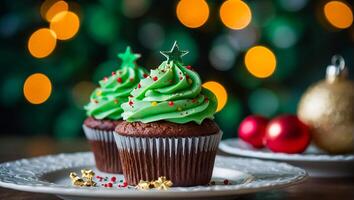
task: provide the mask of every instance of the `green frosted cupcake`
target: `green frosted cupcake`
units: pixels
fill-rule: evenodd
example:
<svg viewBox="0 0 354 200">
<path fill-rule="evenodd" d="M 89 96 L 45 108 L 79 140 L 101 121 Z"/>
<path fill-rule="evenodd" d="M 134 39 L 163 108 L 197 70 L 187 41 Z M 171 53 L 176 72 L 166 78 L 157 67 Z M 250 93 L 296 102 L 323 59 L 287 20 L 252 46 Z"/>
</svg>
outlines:
<svg viewBox="0 0 354 200">
<path fill-rule="evenodd" d="M 213 120 L 217 105 L 217 100 L 214 94 L 201 86 L 202 82 L 198 74 L 189 66 L 183 65 L 181 58 L 187 51 L 180 51 L 176 43 L 170 51 L 161 53 L 168 58 L 156 69 L 152 70 L 147 78 L 141 80 L 137 88 L 132 91 L 128 102 L 122 104 L 124 121 L 117 126 L 115 136 L 122 163 L 123 173 L 128 184 L 135 185 L 141 180 L 153 181 L 162 175 L 173 181 L 174 186 L 188 186 L 208 184 L 211 177 L 218 144 L 222 134 L 218 126 Z"/>
<path fill-rule="evenodd" d="M 95 159 L 97 168 L 103 172 L 116 173 L 122 172 L 120 161 L 116 145 L 114 140 L 113 133 L 114 129 L 122 120 L 122 114 L 123 110 L 120 105 L 127 102 L 131 91 L 136 87 L 141 79 L 147 76 L 145 69 L 137 65 L 136 60 L 141 56 L 138 54 L 133 54 L 130 49 L 130 47 L 127 47 L 125 52 L 117 55 L 122 61 L 120 68 L 112 73 L 109 77 L 104 77 L 103 80 L 99 81 L 99 87 L 93 91 L 90 97 L 90 102 L 84 107 L 87 113 L 87 118 L 84 122 L 83 127 L 85 134 L 91 145 Z"/>
</svg>

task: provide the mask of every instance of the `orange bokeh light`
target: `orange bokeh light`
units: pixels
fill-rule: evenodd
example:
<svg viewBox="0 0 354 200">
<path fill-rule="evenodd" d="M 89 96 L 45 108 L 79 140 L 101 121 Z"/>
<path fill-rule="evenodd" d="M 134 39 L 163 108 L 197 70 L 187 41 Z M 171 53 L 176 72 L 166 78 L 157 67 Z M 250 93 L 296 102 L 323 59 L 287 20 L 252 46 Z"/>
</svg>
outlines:
<svg viewBox="0 0 354 200">
<path fill-rule="evenodd" d="M 47 56 L 52 53 L 56 46 L 56 34 L 51 30 L 47 28 L 41 28 L 33 33 L 30 37 L 28 43 L 28 49 L 32 56 L 33 56 L 37 58 L 43 58 Z"/>
<path fill-rule="evenodd" d="M 70 11 L 64 11 L 55 15 L 52 19 L 50 23 L 50 29 L 54 31 L 56 34 L 58 39 L 61 40 L 67 40 L 75 36 L 75 35 L 78 31 L 80 26 L 80 21 L 78 16 L 74 13 Z"/>
<path fill-rule="evenodd" d="M 248 50 L 245 56 L 245 64 L 247 69 L 250 73 L 256 77 L 261 78 L 265 78 L 271 76 L 274 72 L 276 68 L 276 58 L 273 52 L 267 48 L 263 46 L 255 46 Z"/>
<path fill-rule="evenodd" d="M 218 112 L 223 109 L 227 101 L 228 95 L 226 89 L 219 83 L 214 81 L 210 81 L 208 82 L 207 82 L 202 85 L 203 87 L 208 89 L 214 93 L 217 98 L 218 102 L 218 104 L 216 112 Z"/>
<path fill-rule="evenodd" d="M 49 97 L 51 93 L 52 89 L 51 81 L 49 79 L 46 75 L 40 73 L 36 73 L 31 75 L 26 79 L 26 80 L 23 87 L 23 92 L 25 97 L 30 103 L 35 104 L 40 104 L 45 102 Z"/>
<path fill-rule="evenodd" d="M 325 16 L 329 23 L 335 27 L 340 29 L 344 29 L 349 27 L 352 25 L 353 21 L 353 14 L 351 8 L 346 4 L 342 2 L 338 1 L 331 1 L 327 3 L 326 3 L 324 7 L 324 12 Z"/>
<path fill-rule="evenodd" d="M 59 13 L 64 11 L 68 11 L 69 7 L 68 3 L 67 3 L 64 1 L 58 1 L 54 3 L 47 11 L 45 15 L 46 20 L 49 22 L 53 19 L 53 17 Z"/>
<path fill-rule="evenodd" d="M 192 28 L 197 28 L 203 25 L 207 20 L 209 16 L 209 9 L 208 4 L 204 1 L 206 0 L 180 0 L 178 4 L 176 10 L 177 17 L 181 23 L 187 27 Z"/>
<path fill-rule="evenodd" d="M 220 9 L 220 17 L 225 26 L 226 26 L 231 29 L 238 30 L 245 28 L 251 21 L 252 17 L 252 14 L 250 9 L 248 5 L 244 2 L 240 0 L 226 0 L 222 5 Z"/>
</svg>

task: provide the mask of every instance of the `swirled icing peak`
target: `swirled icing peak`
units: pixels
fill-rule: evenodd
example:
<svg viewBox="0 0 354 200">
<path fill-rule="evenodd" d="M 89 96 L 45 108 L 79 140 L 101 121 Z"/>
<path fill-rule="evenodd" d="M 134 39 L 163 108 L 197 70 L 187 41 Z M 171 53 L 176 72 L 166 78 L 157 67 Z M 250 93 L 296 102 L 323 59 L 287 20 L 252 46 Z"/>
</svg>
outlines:
<svg viewBox="0 0 354 200">
<path fill-rule="evenodd" d="M 141 80 L 136 89 L 132 91 L 128 102 L 121 105 L 124 111 L 122 115 L 124 120 L 131 122 L 136 121 L 140 121 L 146 123 L 155 121 L 164 120 L 176 123 L 187 123 L 193 121 L 199 124 L 201 124 L 204 119 L 208 118 L 212 119 L 217 107 L 217 100 L 214 94 L 201 86 L 201 80 L 198 74 L 193 70 L 191 66 L 183 66 L 181 57 L 189 52 L 185 51 L 180 51 L 176 42 L 175 42 L 171 50 L 160 52 L 167 58 L 157 69 L 151 70 L 149 76 L 146 78 Z"/>
<path fill-rule="evenodd" d="M 90 102 L 84 107 L 87 112 L 87 115 L 93 117 L 97 119 L 108 119 L 115 120 L 123 118 L 121 115 L 123 111 L 121 107 L 121 104 L 128 101 L 128 97 L 130 93 L 137 85 L 142 78 L 147 76 L 145 69 L 141 67 L 137 66 L 136 61 L 141 55 L 132 53 L 130 47 L 127 47 L 125 52 L 117 55 L 122 61 L 120 68 L 112 73 L 109 77 L 104 77 L 103 80 L 99 81 L 99 87 L 94 90 L 90 97 Z"/>
</svg>

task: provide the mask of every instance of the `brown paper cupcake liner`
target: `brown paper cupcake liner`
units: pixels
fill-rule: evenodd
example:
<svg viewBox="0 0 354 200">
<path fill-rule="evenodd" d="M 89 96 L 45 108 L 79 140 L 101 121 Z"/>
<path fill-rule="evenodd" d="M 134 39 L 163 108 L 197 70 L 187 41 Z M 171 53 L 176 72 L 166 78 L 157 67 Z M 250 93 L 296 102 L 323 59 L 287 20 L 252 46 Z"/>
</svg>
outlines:
<svg viewBox="0 0 354 200">
<path fill-rule="evenodd" d="M 208 136 L 194 137 L 179 137 L 175 138 L 171 137 L 165 138 L 150 138 L 123 136 L 116 133 L 114 134 L 122 162 L 123 174 L 128 184 L 133 185 L 137 185 L 140 180 L 152 181 L 157 179 L 161 176 L 165 176 L 173 182 L 173 186 L 187 186 L 204 185 L 209 183 L 212 175 L 216 153 L 222 134 L 221 130 L 219 133 Z"/>
<path fill-rule="evenodd" d="M 100 171 L 110 173 L 122 173 L 122 168 L 121 166 L 119 153 L 115 142 L 114 135 L 114 131 L 109 131 L 94 129 L 88 127 L 83 124 L 83 129 L 88 140 L 90 144 L 94 155 L 96 166 Z"/>
</svg>

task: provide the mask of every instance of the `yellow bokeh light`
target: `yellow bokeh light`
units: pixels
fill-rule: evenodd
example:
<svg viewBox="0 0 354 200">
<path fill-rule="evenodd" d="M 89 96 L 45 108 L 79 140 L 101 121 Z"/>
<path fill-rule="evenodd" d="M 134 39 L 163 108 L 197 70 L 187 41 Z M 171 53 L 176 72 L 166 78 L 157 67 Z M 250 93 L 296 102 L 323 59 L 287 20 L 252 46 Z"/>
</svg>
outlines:
<svg viewBox="0 0 354 200">
<path fill-rule="evenodd" d="M 240 0 L 226 0 L 222 5 L 220 9 L 220 17 L 225 26 L 226 26 L 231 29 L 238 30 L 245 28 L 251 21 L 252 17 L 252 14 L 250 9 L 248 5 L 244 2 Z"/>
<path fill-rule="evenodd" d="M 203 25 L 207 20 L 209 16 L 209 9 L 208 4 L 204 1 L 206 0 L 180 0 L 178 4 L 176 10 L 177 16 L 180 22 L 187 27 L 192 28 L 197 28 Z"/>
<path fill-rule="evenodd" d="M 203 87 L 208 89 L 214 93 L 217 98 L 218 102 L 218 104 L 216 112 L 218 112 L 223 109 L 227 101 L 228 95 L 227 96 L 227 91 L 225 89 L 220 83 L 214 81 L 210 81 L 208 82 L 207 82 L 202 85 Z"/>
<path fill-rule="evenodd" d="M 45 28 L 41 28 L 33 33 L 30 37 L 28 43 L 28 49 L 32 56 L 33 56 L 37 58 L 43 58 L 47 56 L 51 53 L 52 53 L 56 46 L 56 35 L 52 30 Z"/>
<path fill-rule="evenodd" d="M 35 104 L 40 104 L 45 102 L 49 97 L 51 93 L 52 89 L 51 81 L 50 80 L 46 75 L 40 73 L 36 73 L 31 75 L 26 79 L 26 80 L 23 87 L 23 92 L 25 97 L 30 103 Z"/>
<path fill-rule="evenodd" d="M 326 3 L 324 7 L 324 13 L 326 18 L 330 24 L 337 28 L 342 29 L 347 28 L 351 26 L 353 22 L 353 15 L 352 11 L 350 7 L 344 3 L 339 1 L 331 1 L 327 3 Z"/>
<path fill-rule="evenodd" d="M 64 1 L 58 1 L 54 3 L 47 11 L 45 16 L 46 20 L 50 22 L 53 18 L 53 17 L 59 13 L 64 11 L 68 11 L 69 8 L 68 3 L 67 3 Z"/>
<path fill-rule="evenodd" d="M 72 38 L 78 32 L 80 25 L 80 21 L 78 16 L 74 13 L 70 11 L 64 11 L 55 15 L 52 19 L 50 23 L 50 29 L 54 31 L 56 34 L 58 39 L 61 40 L 66 40 Z"/>
<path fill-rule="evenodd" d="M 261 78 L 265 78 L 271 76 L 274 72 L 276 68 L 276 58 L 273 52 L 267 48 L 263 46 L 255 46 L 248 50 L 245 56 L 245 64 L 247 69 L 250 73 L 256 77 Z"/>
</svg>

